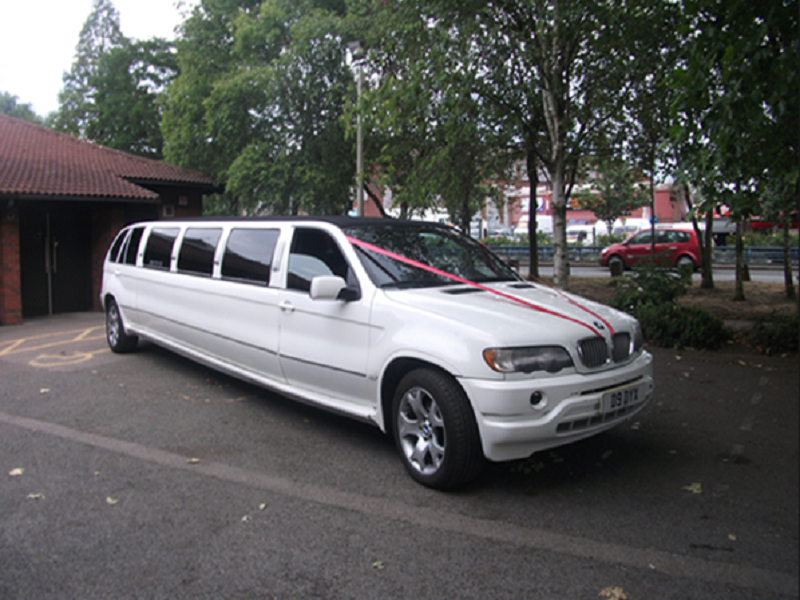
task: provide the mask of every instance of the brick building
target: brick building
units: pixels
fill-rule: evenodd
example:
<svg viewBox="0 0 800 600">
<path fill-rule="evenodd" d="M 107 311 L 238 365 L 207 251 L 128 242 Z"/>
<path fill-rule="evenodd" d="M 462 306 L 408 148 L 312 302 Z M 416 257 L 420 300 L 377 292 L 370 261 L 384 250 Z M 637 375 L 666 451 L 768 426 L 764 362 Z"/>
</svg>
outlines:
<svg viewBox="0 0 800 600">
<path fill-rule="evenodd" d="M 74 311 L 100 310 L 99 292 L 104 254 L 117 232 L 131 222 L 162 218 L 201 216 L 202 212 L 202 195 L 218 191 L 209 175 L 117 151 L 0 114 L 0 325 L 19 324 L 25 318 Z"/>
</svg>

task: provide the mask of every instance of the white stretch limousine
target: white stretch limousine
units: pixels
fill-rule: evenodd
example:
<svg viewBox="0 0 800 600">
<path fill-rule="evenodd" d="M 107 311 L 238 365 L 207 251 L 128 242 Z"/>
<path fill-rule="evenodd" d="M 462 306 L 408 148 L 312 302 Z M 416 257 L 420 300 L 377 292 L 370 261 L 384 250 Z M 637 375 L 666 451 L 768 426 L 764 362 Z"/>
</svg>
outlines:
<svg viewBox="0 0 800 600">
<path fill-rule="evenodd" d="M 517 459 L 596 434 L 628 419 L 653 396 L 652 356 L 642 349 L 642 335 L 636 319 L 612 309 L 523 279 L 484 246 L 444 225 L 415 221 L 337 217 L 164 221 L 134 224 L 122 230 L 109 249 L 104 266 L 102 300 L 105 307 L 108 343 L 114 352 L 132 351 L 141 337 L 220 370 L 306 402 L 373 423 L 393 436 L 407 471 L 418 482 L 441 490 L 473 480 L 486 460 L 499 461 Z"/>
</svg>

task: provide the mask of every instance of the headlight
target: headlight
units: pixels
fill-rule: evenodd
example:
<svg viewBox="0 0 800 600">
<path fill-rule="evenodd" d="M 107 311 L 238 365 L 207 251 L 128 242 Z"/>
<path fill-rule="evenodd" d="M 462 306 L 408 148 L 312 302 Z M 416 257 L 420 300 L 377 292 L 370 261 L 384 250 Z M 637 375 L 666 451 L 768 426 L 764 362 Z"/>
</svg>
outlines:
<svg viewBox="0 0 800 600">
<path fill-rule="evenodd" d="M 632 354 L 637 352 L 642 349 L 644 341 L 642 329 L 640 323 L 634 319 L 632 327 Z"/>
<path fill-rule="evenodd" d="M 535 371 L 546 371 L 550 373 L 555 373 L 567 367 L 573 366 L 573 362 L 568 352 L 563 347 L 555 346 L 543 346 L 539 347 L 503 348 L 491 348 L 484 350 L 483 355 L 486 362 L 493 370 L 504 373 L 513 372 L 531 373 Z"/>
</svg>

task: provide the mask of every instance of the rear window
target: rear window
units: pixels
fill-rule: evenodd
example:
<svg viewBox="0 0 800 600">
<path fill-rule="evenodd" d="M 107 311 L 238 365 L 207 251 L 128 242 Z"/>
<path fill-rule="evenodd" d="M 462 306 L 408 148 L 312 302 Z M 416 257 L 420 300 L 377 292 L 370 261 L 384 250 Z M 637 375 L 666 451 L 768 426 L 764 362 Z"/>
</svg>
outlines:
<svg viewBox="0 0 800 600">
<path fill-rule="evenodd" d="M 213 261 L 217 245 L 221 236 L 222 229 L 188 228 L 183 238 L 178 258 L 177 271 L 184 273 L 212 276 L 213 268 Z"/>
<path fill-rule="evenodd" d="M 233 229 L 228 237 L 222 262 L 222 277 L 248 283 L 257 284 L 265 286 L 269 284 L 272 259 L 276 243 L 279 236 L 279 229 Z"/>
<path fill-rule="evenodd" d="M 144 266 L 149 268 L 166 269 L 170 268 L 171 253 L 174 242 L 179 232 L 179 228 L 154 228 L 151 232 L 147 242 L 144 257 Z"/>
<path fill-rule="evenodd" d="M 144 228 L 142 227 L 138 227 L 133 229 L 129 238 L 128 239 L 127 244 L 124 250 L 124 264 L 135 265 L 136 263 L 137 255 Z"/>
<path fill-rule="evenodd" d="M 126 238 L 128 234 L 128 230 L 123 230 L 118 234 L 113 243 L 108 253 L 107 261 L 112 262 L 120 262 L 122 258 L 120 251 Z"/>
</svg>

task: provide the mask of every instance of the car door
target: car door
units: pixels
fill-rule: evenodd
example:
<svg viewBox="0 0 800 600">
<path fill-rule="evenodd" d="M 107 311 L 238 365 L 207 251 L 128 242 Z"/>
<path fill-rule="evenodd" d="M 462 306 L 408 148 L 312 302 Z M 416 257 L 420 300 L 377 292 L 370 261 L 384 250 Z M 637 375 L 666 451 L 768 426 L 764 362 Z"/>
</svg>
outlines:
<svg viewBox="0 0 800 600">
<path fill-rule="evenodd" d="M 652 235 L 651 231 L 647 230 L 638 233 L 631 238 L 625 245 L 624 257 L 627 265 L 632 265 L 642 261 L 651 257 L 651 245 Z"/>
<path fill-rule="evenodd" d="M 656 248 L 657 256 L 662 259 L 668 261 L 670 265 L 674 265 L 679 253 L 679 247 L 678 232 L 667 230 L 660 230 L 656 232 Z"/>
<path fill-rule="evenodd" d="M 318 275 L 336 275 L 346 280 L 351 287 L 361 289 L 354 272 L 331 234 L 323 229 L 312 227 L 299 227 L 294 230 L 286 265 L 286 284 L 278 300 L 280 327 L 279 355 L 284 374 L 288 384 L 327 398 L 328 403 L 346 408 L 356 404 L 364 407 L 375 403 L 375 382 L 368 380 L 366 373 L 370 338 L 370 299 L 359 294 L 356 300 L 313 300 L 310 295 L 311 280 Z"/>
</svg>

